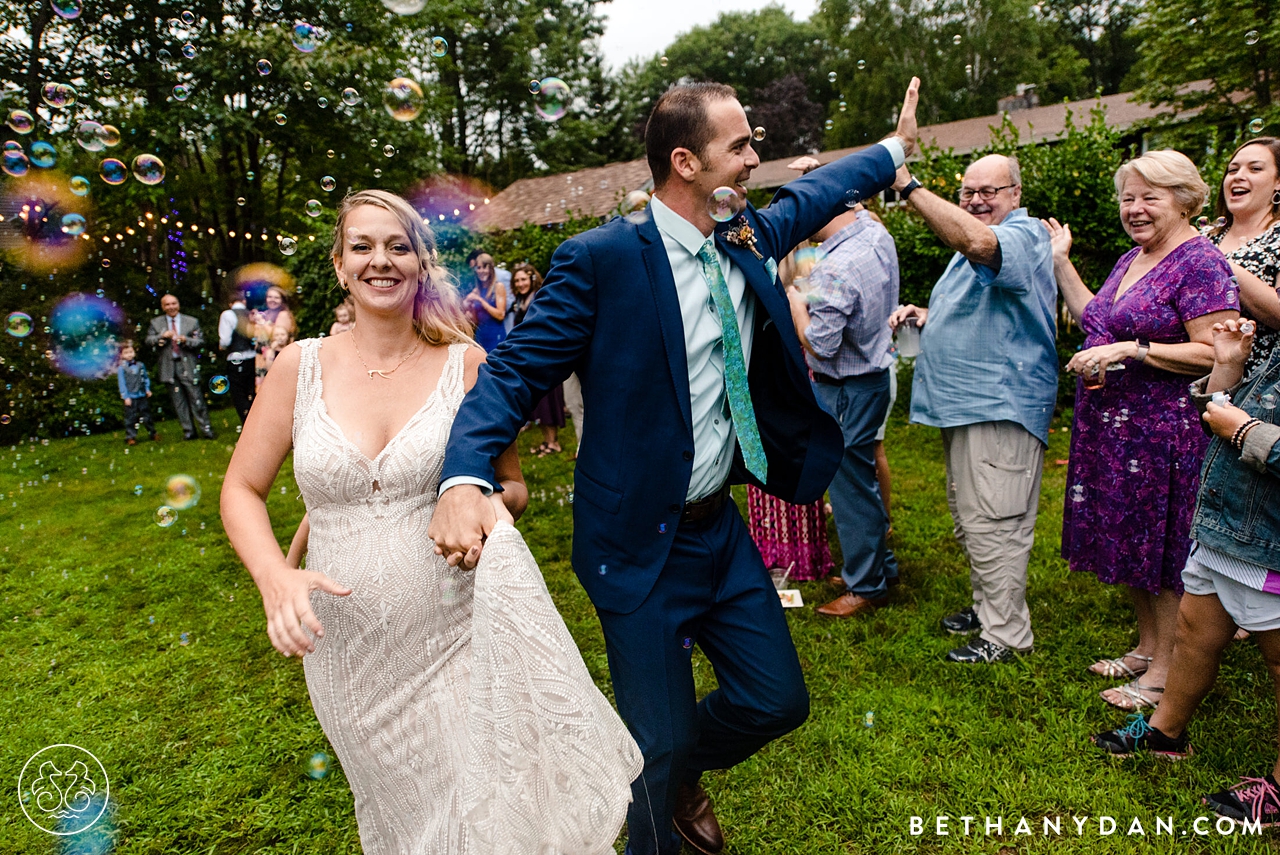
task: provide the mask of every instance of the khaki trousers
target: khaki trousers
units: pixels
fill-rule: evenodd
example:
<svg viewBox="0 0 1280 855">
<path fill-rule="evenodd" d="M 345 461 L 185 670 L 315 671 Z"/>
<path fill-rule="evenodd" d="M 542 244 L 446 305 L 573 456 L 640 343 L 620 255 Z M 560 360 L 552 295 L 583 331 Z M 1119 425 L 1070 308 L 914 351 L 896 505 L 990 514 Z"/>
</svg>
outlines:
<svg viewBox="0 0 1280 855">
<path fill-rule="evenodd" d="M 942 435 L 948 482 L 948 503 L 954 522 L 955 535 L 970 561 L 970 575 L 975 607 L 982 626 L 981 638 L 1018 650 L 1027 650 L 1034 646 L 1026 590 L 1029 557 L 1033 544 L 1045 446 L 1022 426 L 1009 420 L 942 429 Z"/>
</svg>

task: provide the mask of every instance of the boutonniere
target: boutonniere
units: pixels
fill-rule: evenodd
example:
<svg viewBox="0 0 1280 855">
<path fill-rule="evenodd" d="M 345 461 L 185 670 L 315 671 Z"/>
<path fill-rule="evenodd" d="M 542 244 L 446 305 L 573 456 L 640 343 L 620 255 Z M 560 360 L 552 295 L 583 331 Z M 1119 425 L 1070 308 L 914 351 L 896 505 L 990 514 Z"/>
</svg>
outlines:
<svg viewBox="0 0 1280 855">
<path fill-rule="evenodd" d="M 724 239 L 734 246 L 748 248 L 759 260 L 763 261 L 763 257 L 756 247 L 756 237 L 754 231 L 743 216 L 739 215 L 732 225 L 723 234 Z"/>
</svg>

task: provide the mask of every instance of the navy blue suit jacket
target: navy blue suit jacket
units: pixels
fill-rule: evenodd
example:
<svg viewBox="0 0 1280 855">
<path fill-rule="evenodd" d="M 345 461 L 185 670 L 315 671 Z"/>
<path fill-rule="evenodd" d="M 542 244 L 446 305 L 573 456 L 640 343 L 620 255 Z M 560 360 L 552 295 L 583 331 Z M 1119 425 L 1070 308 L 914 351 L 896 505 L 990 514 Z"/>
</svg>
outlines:
<svg viewBox="0 0 1280 855">
<path fill-rule="evenodd" d="M 684 332 L 673 275 L 661 236 L 648 211 L 615 220 L 565 241 L 555 252 L 545 283 L 521 324 L 489 356 L 453 424 L 440 480 L 465 474 L 496 483 L 492 462 L 512 443 L 538 400 L 573 371 L 580 377 L 586 417 L 575 473 L 573 567 L 597 609 L 626 614 L 639 607 L 652 589 L 668 555 L 691 478 L 694 447 Z M 736 454 L 732 480 L 755 485 L 788 502 L 807 503 L 820 499 L 836 472 L 844 450 L 840 427 L 816 400 L 783 288 L 749 249 L 728 244 L 721 234 L 740 219 L 717 227 L 717 244 L 744 273 L 757 302 L 749 376 L 753 405 L 768 463 L 768 483 L 759 484 Z M 784 186 L 764 211 L 748 206 L 743 216 L 754 231 L 761 257 L 778 260 L 844 210 L 848 190 L 866 198 L 892 184 L 895 170 L 890 152 L 878 145 L 825 166 Z"/>
</svg>

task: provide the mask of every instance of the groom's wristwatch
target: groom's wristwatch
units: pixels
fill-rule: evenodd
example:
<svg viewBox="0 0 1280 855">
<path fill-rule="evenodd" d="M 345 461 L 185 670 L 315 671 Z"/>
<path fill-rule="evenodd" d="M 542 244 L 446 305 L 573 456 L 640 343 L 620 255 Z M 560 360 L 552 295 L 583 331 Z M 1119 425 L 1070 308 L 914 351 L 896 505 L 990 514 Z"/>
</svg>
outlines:
<svg viewBox="0 0 1280 855">
<path fill-rule="evenodd" d="M 917 179 L 913 177 L 899 192 L 899 195 L 902 200 L 906 201 L 911 193 L 916 189 L 922 186 L 922 183 Z"/>
</svg>

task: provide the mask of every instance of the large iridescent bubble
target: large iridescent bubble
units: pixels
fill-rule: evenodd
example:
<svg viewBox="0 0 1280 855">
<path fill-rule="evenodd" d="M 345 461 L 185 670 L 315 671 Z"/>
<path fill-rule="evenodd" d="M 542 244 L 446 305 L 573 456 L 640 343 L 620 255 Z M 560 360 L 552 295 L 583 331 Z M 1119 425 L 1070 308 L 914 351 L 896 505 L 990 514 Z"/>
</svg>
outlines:
<svg viewBox="0 0 1280 855">
<path fill-rule="evenodd" d="M 115 158 L 107 158 L 102 161 L 100 165 L 100 175 L 103 181 L 110 185 L 118 185 L 123 183 L 127 180 L 128 174 L 127 168 L 123 162 Z"/>
<path fill-rule="evenodd" d="M 26 154 L 21 149 L 13 150 L 6 148 L 3 153 L 3 159 L 0 163 L 4 173 L 13 177 L 19 177 L 24 175 L 28 172 L 30 164 Z"/>
<path fill-rule="evenodd" d="M 67 83 L 49 82 L 42 87 L 41 94 L 42 98 L 47 105 L 57 108 L 63 108 L 71 106 L 76 103 L 78 93 L 74 87 Z"/>
<path fill-rule="evenodd" d="M 390 81 L 384 89 L 383 100 L 384 107 L 392 118 L 402 122 L 413 121 L 423 110 L 424 98 L 422 90 L 418 83 L 408 78 L 399 77 Z"/>
<path fill-rule="evenodd" d="M 75 293 L 64 298 L 53 308 L 49 319 L 51 348 L 55 365 L 62 373 L 82 379 L 96 379 L 106 376 L 118 363 L 119 343 L 124 339 L 124 312 L 118 305 L 107 299 L 84 293 Z"/>
<path fill-rule="evenodd" d="M 534 104 L 537 115 L 546 121 L 556 121 L 565 115 L 573 97 L 569 86 L 561 79 L 557 77 L 548 77 L 539 81 L 538 91 L 534 95 Z"/>
<path fill-rule="evenodd" d="M 106 130 L 100 123 L 90 120 L 85 120 L 80 123 L 75 130 L 74 137 L 78 145 L 86 151 L 99 152 L 106 148 Z"/>
<path fill-rule="evenodd" d="M 40 168 L 52 168 L 57 162 L 57 152 L 53 145 L 44 140 L 38 140 L 31 143 L 29 147 L 29 156 L 31 164 Z"/>
<path fill-rule="evenodd" d="M 307 22 L 299 21 L 294 25 L 292 33 L 292 43 L 297 50 L 304 53 L 311 53 L 316 49 L 321 37 L 319 32 L 315 26 Z"/>
<path fill-rule="evenodd" d="M 69 20 L 73 20 L 79 17 L 82 11 L 82 0 L 51 0 L 51 7 L 55 14 L 64 19 Z"/>
<path fill-rule="evenodd" d="M 18 338 L 25 338 L 32 332 L 33 326 L 32 318 L 26 313 L 20 311 L 16 311 L 9 314 L 6 321 L 6 329 L 9 335 Z"/>
<path fill-rule="evenodd" d="M 708 215 L 717 222 L 728 222 L 738 213 L 740 205 L 738 193 L 730 187 L 722 186 L 714 190 L 708 200 Z"/>
<path fill-rule="evenodd" d="M 5 123 L 14 131 L 20 134 L 29 134 L 34 128 L 35 122 L 32 114 L 25 110 L 21 109 L 14 109 L 9 114 Z"/>
</svg>

